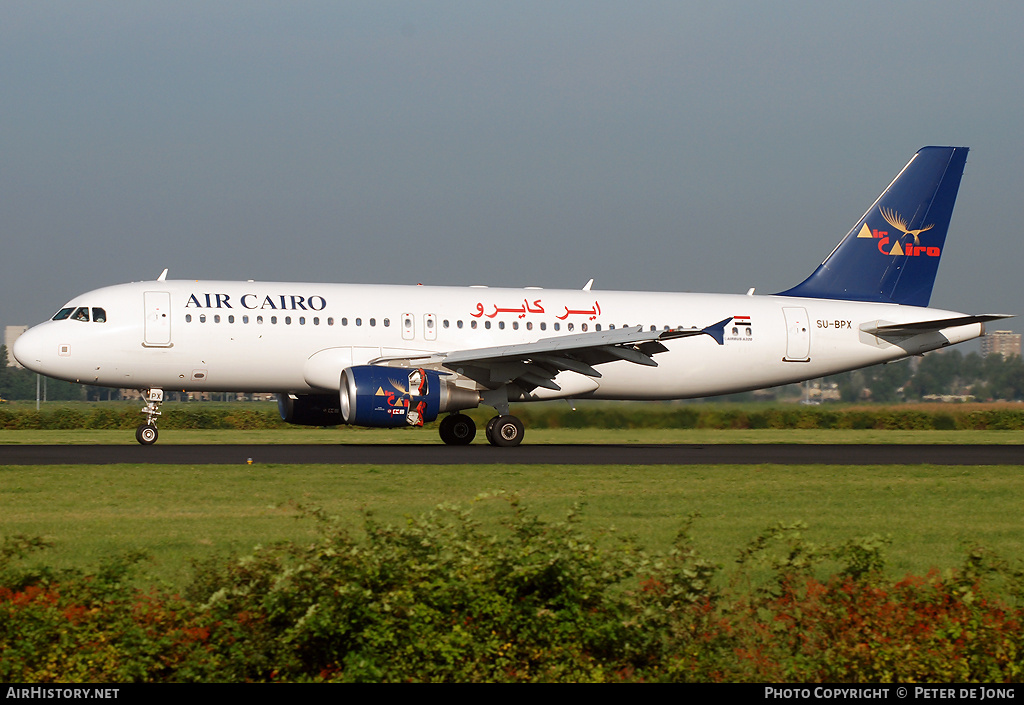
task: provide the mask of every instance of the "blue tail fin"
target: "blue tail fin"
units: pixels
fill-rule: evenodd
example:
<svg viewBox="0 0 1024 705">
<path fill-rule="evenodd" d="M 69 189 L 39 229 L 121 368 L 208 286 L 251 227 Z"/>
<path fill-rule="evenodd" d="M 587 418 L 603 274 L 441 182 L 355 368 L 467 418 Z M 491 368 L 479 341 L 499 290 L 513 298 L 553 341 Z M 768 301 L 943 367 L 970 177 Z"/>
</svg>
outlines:
<svg viewBox="0 0 1024 705">
<path fill-rule="evenodd" d="M 927 307 L 968 152 L 966 147 L 924 147 L 915 155 L 823 263 L 802 283 L 779 294 L 787 296 L 894 303 Z"/>
</svg>

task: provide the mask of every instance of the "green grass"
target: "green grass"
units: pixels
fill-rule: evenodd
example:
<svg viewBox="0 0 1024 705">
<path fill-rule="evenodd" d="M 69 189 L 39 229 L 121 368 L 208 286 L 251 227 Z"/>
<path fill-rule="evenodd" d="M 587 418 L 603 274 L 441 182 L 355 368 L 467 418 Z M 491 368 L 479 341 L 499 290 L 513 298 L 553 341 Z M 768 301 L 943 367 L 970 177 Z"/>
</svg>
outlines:
<svg viewBox="0 0 1024 705">
<path fill-rule="evenodd" d="M 897 576 L 959 565 L 968 546 L 982 545 L 1010 559 L 1024 559 L 1024 536 L 1019 523 L 1019 499 L 1024 491 L 1024 476 L 1017 467 L 873 466 L 467 466 L 346 466 L 306 465 L 198 466 L 113 465 L 0 467 L 0 534 L 45 535 L 57 544 L 44 560 L 52 565 L 91 568 L 104 556 L 137 549 L 154 556 L 141 577 L 181 586 L 188 580 L 190 560 L 229 550 L 244 552 L 256 545 L 281 540 L 304 540 L 311 536 L 312 522 L 299 518 L 294 503 L 321 507 L 357 527 L 363 509 L 396 523 L 445 502 L 475 507 L 475 515 L 487 522 L 499 514 L 500 500 L 473 502 L 481 493 L 518 493 L 526 505 L 547 519 L 561 518 L 574 502 L 585 502 L 583 520 L 587 528 L 635 536 L 648 548 L 665 549 L 689 513 L 701 513 L 692 533 L 700 550 L 729 569 L 738 551 L 771 524 L 803 521 L 811 527 L 806 536 L 817 543 L 836 543 L 871 534 L 892 534 L 893 544 L 887 551 L 889 573 Z"/>
<path fill-rule="evenodd" d="M 723 444 L 746 443 L 849 444 L 1024 444 L 1024 430 L 921 430 L 797 429 L 556 429 L 526 428 L 525 444 Z M 374 444 L 441 444 L 435 424 L 421 429 L 372 429 L 341 427 L 332 429 L 298 428 L 256 430 L 161 430 L 159 444 Z M 110 445 L 136 445 L 134 430 L 73 429 L 69 430 L 0 430 L 0 445 L 26 444 L 31 445 L 74 444 Z M 485 443 L 481 427 L 475 443 Z"/>
</svg>

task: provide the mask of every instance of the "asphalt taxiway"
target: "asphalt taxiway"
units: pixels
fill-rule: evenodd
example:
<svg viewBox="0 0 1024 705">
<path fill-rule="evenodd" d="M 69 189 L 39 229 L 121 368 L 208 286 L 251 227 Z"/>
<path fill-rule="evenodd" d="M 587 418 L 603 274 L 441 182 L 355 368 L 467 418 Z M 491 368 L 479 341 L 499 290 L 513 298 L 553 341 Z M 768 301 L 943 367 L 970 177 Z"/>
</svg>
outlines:
<svg viewBox="0 0 1024 705">
<path fill-rule="evenodd" d="M 482 443 L 463 447 L 436 445 L 270 445 L 248 444 L 224 445 L 186 445 L 158 444 L 153 446 L 67 445 L 0 445 L 0 465 L 153 464 L 201 465 L 206 464 L 357 464 L 402 465 L 510 464 L 621 465 L 750 465 L 773 464 L 798 465 L 814 464 L 853 465 L 928 464 L 947 465 L 1024 465 L 1024 445 L 916 445 L 768 444 L 532 445 L 526 444 L 513 448 L 495 448 Z"/>
</svg>

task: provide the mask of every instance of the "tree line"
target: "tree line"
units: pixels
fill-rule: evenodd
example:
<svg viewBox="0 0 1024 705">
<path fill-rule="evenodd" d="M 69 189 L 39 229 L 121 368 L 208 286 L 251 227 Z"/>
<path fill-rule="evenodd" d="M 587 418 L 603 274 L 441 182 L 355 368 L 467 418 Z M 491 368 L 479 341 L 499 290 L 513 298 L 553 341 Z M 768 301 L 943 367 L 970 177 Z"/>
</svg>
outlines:
<svg viewBox="0 0 1024 705">
<path fill-rule="evenodd" d="M 1019 356 L 1004 357 L 998 353 L 983 357 L 974 351 L 964 356 L 959 350 L 948 350 L 888 364 L 853 371 L 825 378 L 824 383 L 837 383 L 841 401 L 847 402 L 866 401 L 884 402 L 919 401 L 942 396 L 974 397 L 977 401 L 1024 401 L 1024 364 Z"/>
</svg>

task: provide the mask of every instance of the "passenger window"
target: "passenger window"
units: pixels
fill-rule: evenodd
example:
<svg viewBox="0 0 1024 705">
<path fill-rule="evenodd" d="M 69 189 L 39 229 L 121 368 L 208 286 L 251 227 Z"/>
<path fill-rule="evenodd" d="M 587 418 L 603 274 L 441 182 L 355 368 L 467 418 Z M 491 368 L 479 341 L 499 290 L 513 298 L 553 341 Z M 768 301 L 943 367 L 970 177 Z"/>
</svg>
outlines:
<svg viewBox="0 0 1024 705">
<path fill-rule="evenodd" d="M 106 323 L 106 314 L 103 308 L 92 307 L 92 312 L 93 322 L 102 323 Z"/>
<path fill-rule="evenodd" d="M 185 317 L 185 321 L 189 323 L 192 321 L 192 317 L 191 314 L 186 314 Z"/>
</svg>

